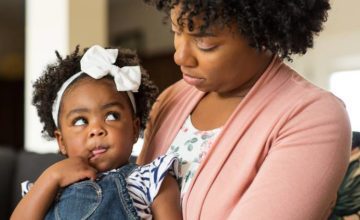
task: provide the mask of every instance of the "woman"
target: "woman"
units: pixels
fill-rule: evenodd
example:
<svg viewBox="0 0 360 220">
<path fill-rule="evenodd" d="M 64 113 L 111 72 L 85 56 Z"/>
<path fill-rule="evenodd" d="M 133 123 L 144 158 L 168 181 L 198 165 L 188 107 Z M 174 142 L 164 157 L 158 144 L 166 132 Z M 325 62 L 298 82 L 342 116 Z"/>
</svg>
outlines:
<svg viewBox="0 0 360 220">
<path fill-rule="evenodd" d="M 251 0 L 215 1 L 181 1 L 147 0 L 147 2 L 166 12 L 171 20 L 175 49 L 174 60 L 183 73 L 183 79 L 171 86 L 161 94 L 153 107 L 145 135 L 145 145 L 138 159 L 139 164 L 147 163 L 161 154 L 169 152 L 177 152 L 182 162 L 181 198 L 184 219 L 317 219 L 324 219 L 328 217 L 338 189 L 347 167 L 350 149 L 351 131 L 347 114 L 343 103 L 333 95 L 311 84 L 284 63 L 283 59 L 291 60 L 290 54 L 305 54 L 308 48 L 313 47 L 313 36 L 322 31 L 322 23 L 326 20 L 330 2 L 325 0 L 311 1 L 255 1 Z"/>
</svg>

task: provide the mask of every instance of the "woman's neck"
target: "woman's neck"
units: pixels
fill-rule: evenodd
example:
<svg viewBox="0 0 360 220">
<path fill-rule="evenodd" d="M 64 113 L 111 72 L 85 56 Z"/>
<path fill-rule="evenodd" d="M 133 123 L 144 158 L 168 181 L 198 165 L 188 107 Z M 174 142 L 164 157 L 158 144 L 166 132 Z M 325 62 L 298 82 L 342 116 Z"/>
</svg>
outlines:
<svg viewBox="0 0 360 220">
<path fill-rule="evenodd" d="M 268 67 L 272 61 L 275 55 L 274 55 L 270 52 L 266 51 L 258 54 L 258 58 L 254 64 L 254 70 L 253 68 L 254 74 L 248 81 L 245 82 L 245 83 L 234 89 L 223 93 L 215 92 L 219 98 L 241 98 L 241 99 L 247 95 L 247 94 L 255 84 L 260 77 L 261 77 Z"/>
</svg>

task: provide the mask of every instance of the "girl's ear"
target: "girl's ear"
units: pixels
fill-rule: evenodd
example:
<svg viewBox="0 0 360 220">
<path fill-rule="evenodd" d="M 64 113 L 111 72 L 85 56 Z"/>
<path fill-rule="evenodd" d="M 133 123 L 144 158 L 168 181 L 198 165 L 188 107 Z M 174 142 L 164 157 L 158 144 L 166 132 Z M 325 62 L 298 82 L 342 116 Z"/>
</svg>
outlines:
<svg viewBox="0 0 360 220">
<path fill-rule="evenodd" d="M 66 148 L 63 140 L 62 134 L 60 130 L 55 130 L 54 133 L 56 139 L 58 144 L 59 150 L 61 153 L 61 154 L 66 156 L 67 154 Z"/>
<path fill-rule="evenodd" d="M 139 137 L 140 131 L 140 120 L 138 117 L 134 119 L 133 124 L 133 128 L 134 130 L 133 129 L 134 137 L 134 144 L 136 143 Z"/>
</svg>

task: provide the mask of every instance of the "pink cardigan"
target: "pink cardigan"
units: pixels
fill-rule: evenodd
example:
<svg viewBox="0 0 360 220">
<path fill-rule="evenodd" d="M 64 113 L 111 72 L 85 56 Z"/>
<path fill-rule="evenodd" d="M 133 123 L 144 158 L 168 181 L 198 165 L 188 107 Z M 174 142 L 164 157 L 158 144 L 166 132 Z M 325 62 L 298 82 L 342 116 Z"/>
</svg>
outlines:
<svg viewBox="0 0 360 220">
<path fill-rule="evenodd" d="M 247 220 L 262 219 L 317 220 L 327 218 L 338 188 L 344 175 L 349 160 L 350 150 L 351 130 L 347 114 L 342 102 L 330 93 L 316 87 L 304 79 L 276 57 L 258 81 L 232 114 L 199 168 L 182 203 L 183 217 L 188 220 L 203 219 L 240 219 Z M 137 163 L 145 163 L 166 152 L 183 123 L 204 94 L 181 80 L 163 92 L 154 105 L 145 135 L 145 144 Z M 216 106 L 220 111 L 222 106 Z"/>
</svg>

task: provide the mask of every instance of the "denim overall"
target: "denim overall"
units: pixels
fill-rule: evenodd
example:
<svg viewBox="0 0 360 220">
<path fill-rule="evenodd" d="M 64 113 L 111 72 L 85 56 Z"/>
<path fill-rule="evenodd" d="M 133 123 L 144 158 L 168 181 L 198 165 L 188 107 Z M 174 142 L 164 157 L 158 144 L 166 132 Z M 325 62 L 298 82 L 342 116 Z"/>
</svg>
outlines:
<svg viewBox="0 0 360 220">
<path fill-rule="evenodd" d="M 127 164 L 113 172 L 109 172 L 108 174 L 100 176 L 96 181 L 87 180 L 75 183 L 67 187 L 63 190 L 49 210 L 45 218 L 47 220 L 62 220 L 67 219 L 71 220 L 90 219 L 94 220 L 99 219 L 113 220 L 111 219 L 126 220 L 139 219 L 131 198 L 126 187 L 126 183 L 125 179 L 133 170 L 137 166 L 134 164 Z"/>
</svg>

